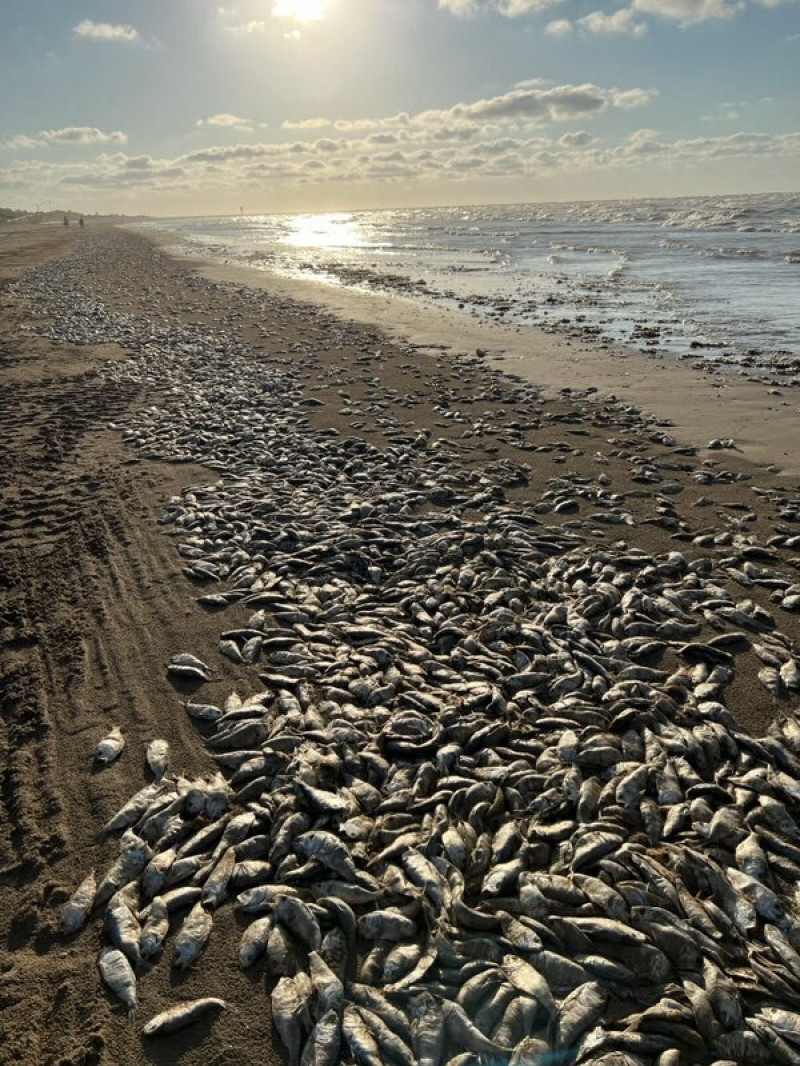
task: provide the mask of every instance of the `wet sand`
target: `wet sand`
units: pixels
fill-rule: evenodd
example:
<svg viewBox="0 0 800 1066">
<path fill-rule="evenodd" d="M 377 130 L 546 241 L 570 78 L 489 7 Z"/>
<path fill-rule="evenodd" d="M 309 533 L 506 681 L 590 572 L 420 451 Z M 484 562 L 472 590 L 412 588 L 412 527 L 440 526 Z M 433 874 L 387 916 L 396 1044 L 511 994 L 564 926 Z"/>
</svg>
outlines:
<svg viewBox="0 0 800 1066">
<path fill-rule="evenodd" d="M 200 607 L 173 543 L 158 523 L 167 500 L 187 487 L 215 480 L 208 468 L 150 460 L 128 449 L 108 424 L 165 397 L 106 379 L 99 371 L 108 360 L 125 360 L 122 346 L 52 343 L 37 306 L 10 295 L 7 286 L 39 262 L 64 255 L 92 233 L 0 231 L 0 396 L 5 437 L 0 482 L 0 652 L 2 656 L 0 757 L 0 1064 L 240 1064 L 283 1061 L 270 1021 L 262 974 L 246 976 L 236 967 L 234 914 L 221 910 L 201 966 L 178 979 L 164 963 L 141 981 L 141 1022 L 178 997 L 222 995 L 235 1009 L 182 1035 L 146 1044 L 100 983 L 95 961 L 104 933 L 96 920 L 75 940 L 65 941 L 55 928 L 66 896 L 92 866 L 101 871 L 114 857 L 114 842 L 98 843 L 98 830 L 106 818 L 144 782 L 143 750 L 155 735 L 170 741 L 175 764 L 188 773 L 211 770 L 210 759 L 163 668 L 169 655 L 188 650 L 213 663 L 218 678 L 206 695 L 221 698 L 240 674 L 218 651 L 219 621 Z M 317 351 L 316 369 L 305 380 L 312 422 L 383 446 L 390 440 L 380 420 L 386 412 L 400 418 L 408 432 L 431 431 L 467 469 L 502 459 L 529 465 L 525 483 L 508 488 L 509 499 L 537 498 L 564 472 L 596 477 L 598 452 L 617 492 L 643 491 L 625 503 L 637 524 L 608 534 L 651 551 L 705 554 L 692 539 L 707 530 L 743 531 L 766 543 L 781 525 L 782 501 L 798 499 L 799 460 L 797 406 L 782 408 L 763 386 L 712 381 L 690 369 L 640 357 L 583 351 L 543 334 L 533 339 L 500 327 L 464 326 L 437 312 L 429 315 L 397 298 L 370 297 L 176 262 L 137 236 L 129 237 L 113 270 L 82 274 L 82 285 L 110 308 L 158 323 L 209 325 L 258 349 L 266 362 L 291 360 L 295 345 Z M 545 387 L 542 418 L 516 413 L 502 383 L 476 396 L 452 365 L 452 352 L 489 349 L 488 364 L 523 374 Z M 742 656 L 726 703 L 744 725 L 756 733 L 798 701 L 772 698 L 756 679 L 758 661 Z M 658 487 L 631 481 L 630 453 L 645 457 L 683 490 L 672 498 L 676 520 L 656 525 Z M 95 744 L 111 722 L 123 722 L 128 744 L 124 758 L 103 774 L 91 767 Z M 610 392 L 655 414 L 647 431 L 608 424 L 601 399 Z M 778 615 L 781 630 L 799 640 L 798 615 L 776 609 L 766 588 L 743 589 L 741 593 Z M 800 551 L 775 547 L 776 564 L 797 581 Z M 739 450 L 687 452 L 714 437 L 733 437 Z M 728 483 L 702 484 L 696 473 L 729 471 Z M 443 406 L 469 412 L 468 424 L 442 419 Z M 255 299 L 242 287 L 256 282 L 269 296 Z M 373 396 L 390 397 L 390 407 L 373 408 Z M 572 521 L 566 513 L 546 518 L 553 525 Z"/>
<path fill-rule="evenodd" d="M 702 368 L 666 356 L 589 343 L 528 326 L 522 327 L 492 322 L 442 307 L 428 306 L 402 295 L 362 291 L 312 280 L 288 279 L 260 269 L 221 265 L 207 260 L 200 269 L 204 277 L 254 286 L 320 305 L 347 319 L 377 325 L 397 342 L 442 349 L 450 353 L 486 351 L 489 364 L 543 386 L 553 396 L 563 388 L 596 388 L 601 396 L 613 394 L 623 403 L 635 404 L 672 423 L 679 438 L 703 450 L 708 441 L 715 438 L 734 439 L 740 453 L 757 464 L 778 466 L 785 475 L 800 476 L 800 389 L 781 387 L 751 380 L 737 370 Z"/>
</svg>

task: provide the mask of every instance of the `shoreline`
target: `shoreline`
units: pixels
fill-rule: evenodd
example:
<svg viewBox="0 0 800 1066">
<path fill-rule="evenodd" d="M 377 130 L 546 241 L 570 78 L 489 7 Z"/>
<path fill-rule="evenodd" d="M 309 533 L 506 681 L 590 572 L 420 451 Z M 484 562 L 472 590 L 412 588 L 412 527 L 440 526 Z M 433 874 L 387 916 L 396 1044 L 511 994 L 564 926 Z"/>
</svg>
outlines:
<svg viewBox="0 0 800 1066">
<path fill-rule="evenodd" d="M 468 314 L 439 307 L 431 307 L 401 294 L 368 292 L 312 280 L 288 278 L 265 269 L 224 264 L 214 260 L 171 254 L 178 261 L 188 263 L 209 280 L 265 290 L 325 308 L 345 321 L 377 326 L 397 344 L 458 354 L 485 351 L 488 364 L 558 394 L 562 388 L 597 389 L 601 397 L 614 393 L 620 402 L 632 404 L 668 422 L 676 435 L 708 456 L 715 455 L 705 447 L 712 439 L 731 440 L 740 454 L 759 466 L 780 468 L 776 472 L 788 478 L 800 476 L 800 390 L 739 379 L 738 368 L 698 369 L 667 355 L 647 354 L 631 349 L 594 344 L 532 326 L 505 325 L 477 320 Z M 167 239 L 166 231 L 157 238 L 159 245 Z"/>
</svg>

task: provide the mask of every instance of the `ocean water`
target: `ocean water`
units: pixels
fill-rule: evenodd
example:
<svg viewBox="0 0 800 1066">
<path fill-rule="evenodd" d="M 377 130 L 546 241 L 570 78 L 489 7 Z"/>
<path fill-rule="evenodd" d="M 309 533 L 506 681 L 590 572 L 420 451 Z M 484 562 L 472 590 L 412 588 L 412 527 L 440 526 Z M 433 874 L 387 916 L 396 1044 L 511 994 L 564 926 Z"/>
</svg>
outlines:
<svg viewBox="0 0 800 1066">
<path fill-rule="evenodd" d="M 737 364 L 759 375 L 800 383 L 800 194 L 763 195 L 533 204 L 283 215 L 259 215 L 169 220 L 179 250 L 297 277 L 312 277 L 330 284 L 399 291 L 414 299 L 448 304 L 465 312 L 519 325 L 530 324 L 592 339 L 676 356 Z"/>
</svg>

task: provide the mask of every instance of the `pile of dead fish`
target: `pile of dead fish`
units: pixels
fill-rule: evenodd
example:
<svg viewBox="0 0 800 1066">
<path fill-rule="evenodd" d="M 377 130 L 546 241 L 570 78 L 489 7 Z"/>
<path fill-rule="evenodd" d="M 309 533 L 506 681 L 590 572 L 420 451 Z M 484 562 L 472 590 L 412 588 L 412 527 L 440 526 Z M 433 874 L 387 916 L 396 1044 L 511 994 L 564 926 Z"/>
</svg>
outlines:
<svg viewBox="0 0 800 1066">
<path fill-rule="evenodd" d="M 205 463 L 220 479 L 174 500 L 164 516 L 191 578 L 209 583 L 202 600 L 209 609 L 236 608 L 239 620 L 222 631 L 219 652 L 241 665 L 243 680 L 219 707 L 196 694 L 185 707 L 202 729 L 219 773 L 195 781 L 167 772 L 162 748 L 152 780 L 108 821 L 104 834 L 120 834 L 119 856 L 98 884 L 88 878 L 67 910 L 66 927 L 77 931 L 92 910 L 104 914 L 109 940 L 100 968 L 130 1009 L 150 965 L 198 966 L 222 905 L 253 917 L 238 947 L 240 966 L 265 965 L 274 1020 L 292 1061 L 306 1064 L 585 1063 L 613 1066 L 800 1062 L 800 927 L 791 892 L 800 875 L 800 724 L 791 715 L 757 740 L 744 731 L 724 704 L 740 656 L 757 654 L 785 696 L 800 689 L 797 652 L 766 609 L 734 595 L 712 557 L 652 555 L 622 543 L 597 547 L 577 530 L 544 526 L 533 507 L 507 503 L 500 470 L 462 470 L 431 441 L 377 447 L 311 426 L 298 373 L 203 327 L 171 328 L 171 344 L 140 337 L 135 357 L 109 366 L 108 375 L 156 388 L 166 402 L 137 413 L 122 429 L 141 454 Z M 202 684 L 214 676 L 213 666 L 185 652 L 168 663 L 170 674 Z M 728 566 L 746 567 L 748 539 L 729 536 Z M 598 482 L 597 515 L 623 506 Z M 182 1007 L 179 1022 L 220 1004 L 210 999 Z M 187 912 L 173 940 L 169 917 Z"/>
</svg>

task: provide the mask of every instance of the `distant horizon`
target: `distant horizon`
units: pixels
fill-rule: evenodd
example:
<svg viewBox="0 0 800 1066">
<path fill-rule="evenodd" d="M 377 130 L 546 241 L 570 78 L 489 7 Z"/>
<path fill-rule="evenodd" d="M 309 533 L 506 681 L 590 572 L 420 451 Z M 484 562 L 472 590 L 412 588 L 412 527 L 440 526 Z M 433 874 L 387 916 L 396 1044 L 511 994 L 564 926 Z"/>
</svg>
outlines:
<svg viewBox="0 0 800 1066">
<path fill-rule="evenodd" d="M 0 11 L 0 93 L 7 104 L 0 119 L 0 201 L 11 198 L 28 210 L 47 202 L 92 213 L 168 217 L 224 217 L 243 204 L 248 213 L 292 213 L 755 194 L 795 184 L 800 167 L 800 43 L 796 0 L 405 0 L 224 0 L 219 6 L 186 0 L 5 0 Z"/>
<path fill-rule="evenodd" d="M 553 203 L 565 204 L 594 203 L 608 203 L 638 201 L 743 197 L 800 196 L 800 187 L 796 189 L 773 189 L 756 192 L 722 193 L 717 191 L 709 193 L 683 194 L 674 196 L 664 195 L 649 196 L 632 194 L 624 197 L 568 198 L 560 199 L 475 201 L 420 205 L 416 204 L 336 208 L 314 210 L 282 211 L 267 210 L 263 211 L 226 212 L 203 214 L 152 215 L 148 217 L 162 220 L 179 219 L 203 219 L 295 214 L 328 214 L 365 212 L 382 212 L 445 209 L 465 209 L 496 206 L 505 207 L 542 205 Z"/>
<path fill-rule="evenodd" d="M 544 205 L 549 204 L 612 203 L 620 202 L 707 199 L 741 197 L 800 196 L 800 188 L 794 189 L 773 189 L 755 192 L 719 192 L 653 196 L 635 195 L 620 197 L 573 198 L 538 200 L 522 200 L 470 202 L 457 202 L 421 205 L 415 204 L 291 210 L 252 210 L 224 212 L 175 214 L 163 214 L 139 213 L 133 215 L 117 212 L 88 212 L 72 208 L 31 209 L 8 207 L 0 207 L 0 211 L 10 211 L 20 214 L 62 215 L 67 214 L 81 215 L 86 218 L 115 216 L 159 221 L 294 215 L 322 215 L 356 213 L 375 213 L 399 211 L 463 209 Z"/>
</svg>

